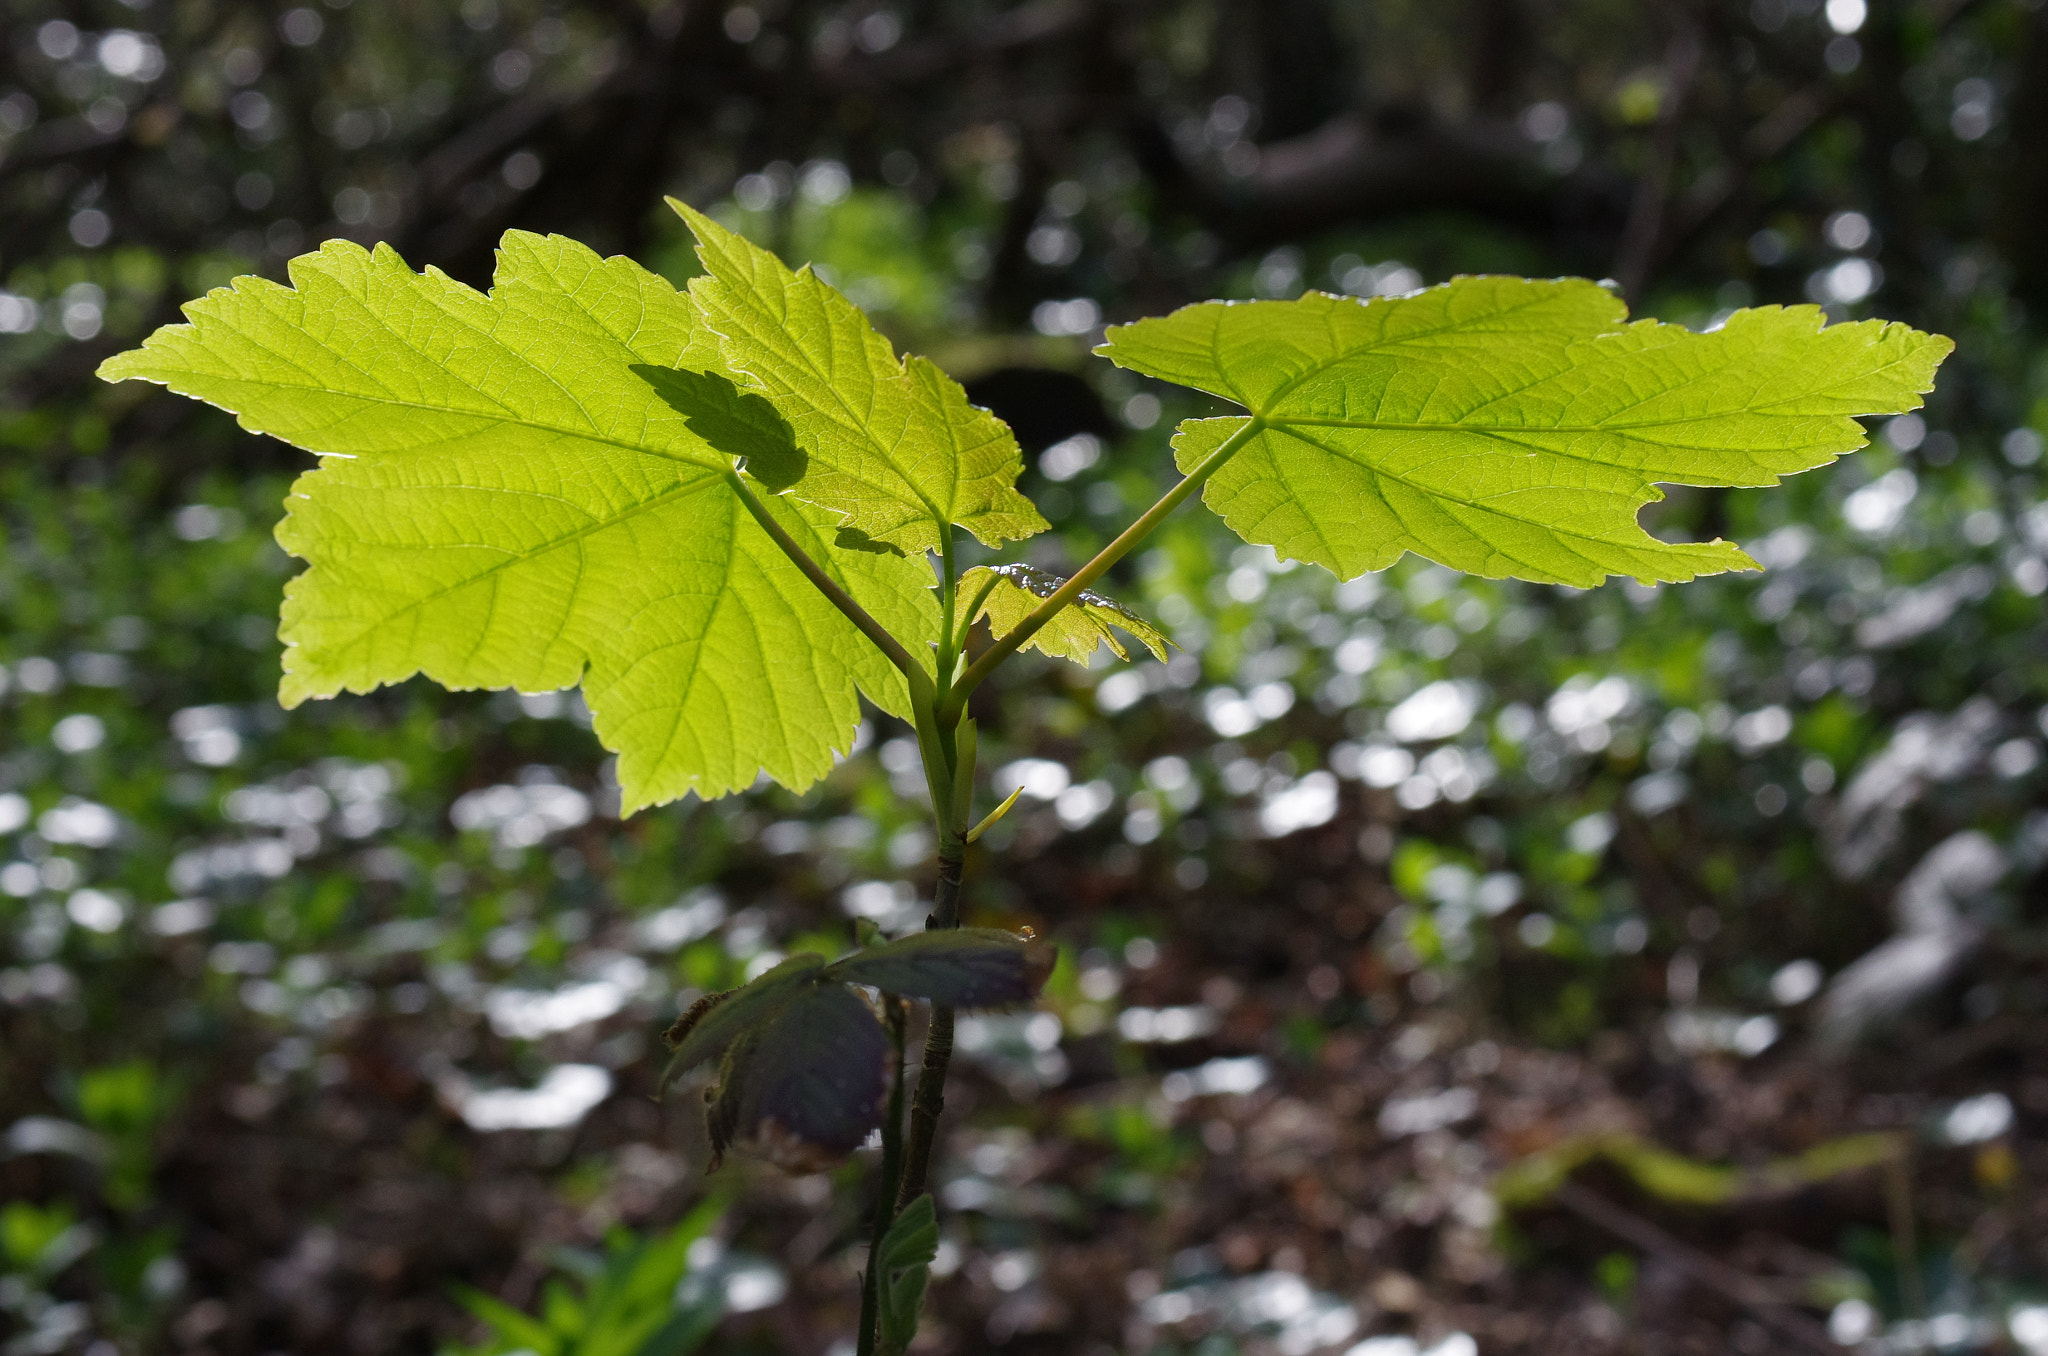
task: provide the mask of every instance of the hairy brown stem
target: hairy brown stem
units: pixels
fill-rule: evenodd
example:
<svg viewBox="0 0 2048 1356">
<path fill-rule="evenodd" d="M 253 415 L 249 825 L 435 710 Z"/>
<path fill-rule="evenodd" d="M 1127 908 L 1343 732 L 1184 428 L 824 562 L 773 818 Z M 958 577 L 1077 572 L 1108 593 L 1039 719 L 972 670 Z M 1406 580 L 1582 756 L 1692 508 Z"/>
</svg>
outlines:
<svg viewBox="0 0 2048 1356">
<path fill-rule="evenodd" d="M 901 1183 L 895 1203 L 898 1210 L 925 1192 L 934 1142 L 944 1103 L 944 1088 L 953 1047 L 954 1011 L 950 1006 L 933 1004 L 918 1084 L 912 1101 Z M 964 845 L 955 842 L 941 844 L 933 913 L 927 928 L 953 928 L 959 926 L 959 891 L 964 863 Z"/>
<path fill-rule="evenodd" d="M 907 1017 L 905 1000 L 891 996 L 884 997 L 892 1051 L 892 1083 L 883 1126 L 883 1155 L 866 1273 L 862 1279 L 862 1306 L 856 1356 L 871 1356 L 878 1336 L 879 1310 L 879 1273 L 882 1245 L 898 1212 L 895 1198 L 901 1168 L 905 1070 L 904 1063 Z"/>
</svg>

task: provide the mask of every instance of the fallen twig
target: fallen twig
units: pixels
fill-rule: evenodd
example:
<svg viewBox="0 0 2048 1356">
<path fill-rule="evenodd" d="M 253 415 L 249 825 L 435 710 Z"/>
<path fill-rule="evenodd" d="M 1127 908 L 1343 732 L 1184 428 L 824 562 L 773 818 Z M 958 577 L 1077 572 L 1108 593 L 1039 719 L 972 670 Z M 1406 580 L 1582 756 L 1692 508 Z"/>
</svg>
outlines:
<svg viewBox="0 0 2048 1356">
<path fill-rule="evenodd" d="M 1552 1199 L 1587 1221 L 1670 1264 L 1693 1281 L 1748 1310 L 1761 1321 L 1812 1350 L 1834 1356 L 1840 1350 L 1819 1322 L 1786 1306 L 1765 1281 L 1738 1270 L 1682 1242 L 1649 1221 L 1575 1182 L 1565 1181 L 1552 1194 Z"/>
</svg>

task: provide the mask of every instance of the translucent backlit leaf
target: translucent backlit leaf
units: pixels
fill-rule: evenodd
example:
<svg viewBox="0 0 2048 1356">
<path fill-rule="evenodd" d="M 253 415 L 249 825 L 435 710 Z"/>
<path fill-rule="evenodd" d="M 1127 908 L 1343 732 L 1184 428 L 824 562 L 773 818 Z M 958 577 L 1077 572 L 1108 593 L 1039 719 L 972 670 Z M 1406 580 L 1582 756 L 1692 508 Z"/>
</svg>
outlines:
<svg viewBox="0 0 2048 1356">
<path fill-rule="evenodd" d="M 291 287 L 247 277 L 186 306 L 188 323 L 163 327 L 139 348 L 106 361 L 101 376 L 152 380 L 233 411 L 243 424 L 323 455 L 323 465 L 294 484 L 278 540 L 312 567 L 289 583 L 283 618 L 286 705 L 424 675 L 450 687 L 548 691 L 583 682 L 599 738 L 617 753 L 625 808 L 748 787 L 762 772 L 796 788 L 814 782 L 851 743 L 859 716 L 857 688 L 893 712 L 908 710 L 903 677 L 803 578 L 726 485 L 735 456 L 708 440 L 751 428 L 749 465 L 768 489 L 802 472 L 764 417 L 774 413 L 730 388 L 713 337 L 687 298 L 657 276 L 564 239 L 511 232 L 502 241 L 494 289 L 485 296 L 436 271 L 414 274 L 394 251 L 335 241 L 291 263 Z M 770 496 L 771 511 L 852 595 L 921 654 L 938 621 L 926 566 L 892 552 L 836 550 L 838 514 Z M 696 380 L 694 419 L 646 371 Z M 723 399 L 726 420 L 703 419 Z"/>
<path fill-rule="evenodd" d="M 1122 366 L 1234 400 L 1248 415 L 1186 421 L 1174 441 L 1184 472 L 1223 451 L 1203 499 L 1246 539 L 1349 577 L 1388 566 L 1408 551 L 1471 573 L 1591 587 L 1613 574 L 1664 582 L 1757 565 L 1730 542 L 1660 542 L 1637 524 L 1639 509 L 1662 497 L 1656 483 L 1763 487 L 1864 445 L 1855 417 L 1913 410 L 1952 345 L 1947 339 L 1878 320 L 1828 326 L 1815 306 L 1742 310 L 1711 334 L 1647 320 L 1628 324 L 1623 302 L 1593 282 L 1467 276 L 1407 297 L 1364 300 L 1313 293 L 1291 302 L 1205 303 L 1109 330 L 1100 352 Z"/>
<path fill-rule="evenodd" d="M 1112 628 L 1119 628 L 1136 639 L 1158 659 L 1164 659 L 1169 641 L 1155 626 L 1124 605 L 1093 590 L 1086 590 L 1027 640 L 1024 646 L 1086 666 L 1100 645 L 1107 644 L 1120 659 L 1129 659 L 1128 650 Z M 988 619 L 993 636 L 1006 636 L 1065 582 L 1064 578 L 1026 565 L 1011 564 L 970 569 L 961 577 L 961 595 L 972 600 L 986 584 L 993 583 L 977 615 Z"/>
</svg>

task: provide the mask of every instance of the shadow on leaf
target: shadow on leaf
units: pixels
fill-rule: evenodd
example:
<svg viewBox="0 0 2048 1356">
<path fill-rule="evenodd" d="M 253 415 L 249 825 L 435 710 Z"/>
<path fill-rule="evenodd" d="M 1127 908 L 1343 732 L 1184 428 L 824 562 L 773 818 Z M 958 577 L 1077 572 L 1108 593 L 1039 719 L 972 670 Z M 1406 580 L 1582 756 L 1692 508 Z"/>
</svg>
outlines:
<svg viewBox="0 0 2048 1356">
<path fill-rule="evenodd" d="M 793 430 L 769 402 L 760 396 L 740 391 L 729 379 L 712 372 L 697 373 L 647 364 L 633 364 L 630 369 L 648 383 L 667 404 L 684 416 L 689 428 L 720 452 L 743 459 L 746 471 L 770 491 L 780 492 L 797 483 L 807 471 L 808 455 L 797 446 Z"/>
<path fill-rule="evenodd" d="M 848 526 L 839 528 L 833 544 L 840 549 L 875 554 L 905 555 L 904 550 L 895 544 L 878 540 L 857 528 Z"/>
</svg>

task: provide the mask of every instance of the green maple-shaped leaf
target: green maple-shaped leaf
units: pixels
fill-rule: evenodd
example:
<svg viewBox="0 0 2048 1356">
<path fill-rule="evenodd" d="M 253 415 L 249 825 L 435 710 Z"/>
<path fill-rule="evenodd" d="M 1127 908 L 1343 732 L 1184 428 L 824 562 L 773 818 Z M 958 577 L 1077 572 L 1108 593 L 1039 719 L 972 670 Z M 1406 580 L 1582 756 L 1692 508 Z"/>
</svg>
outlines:
<svg viewBox="0 0 2048 1356">
<path fill-rule="evenodd" d="M 1164 660 L 1169 641 L 1157 627 L 1121 603 L 1092 590 L 1085 590 L 1030 637 L 1022 646 L 1087 666 L 1100 644 L 1107 644 L 1120 660 L 1130 658 L 1126 648 L 1113 629 L 1118 627 L 1137 640 L 1158 659 Z M 985 586 L 989 589 L 976 616 L 988 618 L 992 635 L 1000 639 L 1014 629 L 1065 582 L 1066 578 L 1022 564 L 972 568 L 961 577 L 960 592 L 967 598 L 977 597 Z"/>
<path fill-rule="evenodd" d="M 277 537 L 312 567 L 288 584 L 281 634 L 287 646 L 281 698 L 287 705 L 425 674 L 448 687 L 546 691 L 583 683 L 601 741 L 619 753 L 625 808 L 746 787 L 763 771 L 792 787 L 814 782 L 849 745 L 859 717 L 856 685 L 888 710 L 907 710 L 904 679 L 807 581 L 745 510 L 727 482 L 739 452 L 774 486 L 798 471 L 786 436 L 775 446 L 772 413 L 730 389 L 713 337 L 686 296 L 626 259 L 604 259 L 570 240 L 510 232 L 502 243 L 493 291 L 485 296 L 434 270 L 416 275 L 394 251 L 335 241 L 291 263 L 291 287 L 247 277 L 186 306 L 187 319 L 101 366 L 103 378 L 152 380 L 235 412 L 243 425 L 323 455 L 323 465 L 294 484 Z M 769 510 L 865 608 L 906 639 L 936 634 L 936 609 L 923 563 L 888 552 L 832 551 L 836 514 L 768 495 Z M 704 388 L 685 406 L 645 372 L 672 371 Z"/>
<path fill-rule="evenodd" d="M 672 198 L 669 202 L 695 232 L 706 274 L 691 281 L 691 295 L 720 336 L 726 365 L 787 418 L 810 462 L 795 495 L 844 516 L 845 525 L 871 538 L 915 551 L 939 548 L 953 525 L 963 526 L 989 545 L 1031 536 L 1049 525 L 1014 485 L 1022 467 L 1021 451 L 1006 424 L 972 404 L 957 383 L 924 358 L 901 360 L 856 306 L 806 267 L 794 272 L 773 255 Z"/>
<path fill-rule="evenodd" d="M 1661 497 L 1655 483 L 1763 487 L 1864 445 L 1855 417 L 1916 409 L 1951 341 L 1880 320 L 1824 327 L 1818 307 L 1740 310 L 1712 334 L 1649 321 L 1627 323 L 1624 303 L 1593 282 L 1466 276 L 1408 297 L 1365 301 L 1314 293 L 1292 302 L 1206 303 L 1110 330 L 1099 352 L 1125 367 L 1222 396 L 1246 408 L 1248 416 L 1187 421 L 1175 436 L 1176 457 L 1185 472 L 1223 451 L 1203 497 L 1244 539 L 1350 576 L 1387 567 L 1408 550 L 1472 574 L 1592 587 L 1615 573 L 1650 583 L 1758 566 L 1730 542 L 1662 543 L 1638 526 L 1637 511 Z"/>
</svg>

